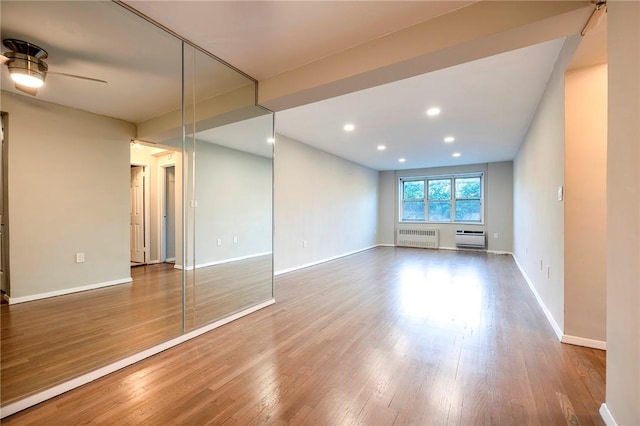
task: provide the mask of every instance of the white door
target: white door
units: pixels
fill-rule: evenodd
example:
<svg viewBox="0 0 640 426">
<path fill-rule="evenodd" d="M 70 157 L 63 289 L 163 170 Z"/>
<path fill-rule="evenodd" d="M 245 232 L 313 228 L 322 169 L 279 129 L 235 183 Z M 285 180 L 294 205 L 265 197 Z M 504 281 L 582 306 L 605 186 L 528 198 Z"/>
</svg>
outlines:
<svg viewBox="0 0 640 426">
<path fill-rule="evenodd" d="M 165 172 L 165 234 L 166 248 L 165 259 L 170 262 L 175 261 L 175 166 L 166 167 Z"/>
<path fill-rule="evenodd" d="M 145 263 L 145 235 L 144 218 L 145 214 L 144 209 L 144 167 L 140 166 L 131 166 L 131 177 L 130 192 L 131 202 L 130 213 L 131 233 L 130 244 L 131 262 L 136 263 Z"/>
</svg>

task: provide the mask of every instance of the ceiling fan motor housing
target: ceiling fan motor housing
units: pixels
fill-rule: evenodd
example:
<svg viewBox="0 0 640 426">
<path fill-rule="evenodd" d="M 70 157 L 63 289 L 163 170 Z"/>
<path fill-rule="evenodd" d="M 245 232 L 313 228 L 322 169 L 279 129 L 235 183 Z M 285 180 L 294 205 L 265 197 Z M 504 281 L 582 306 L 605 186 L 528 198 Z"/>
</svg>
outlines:
<svg viewBox="0 0 640 426">
<path fill-rule="evenodd" d="M 15 52 L 8 52 L 4 54 L 9 60 L 7 66 L 9 69 L 10 73 L 16 73 L 32 75 L 38 77 L 44 82 L 48 68 L 47 64 L 40 59 L 33 56 Z"/>
<path fill-rule="evenodd" d="M 44 82 L 48 68 L 44 60 L 48 55 L 46 51 L 38 46 L 31 43 L 15 39 L 4 39 L 3 44 L 8 48 L 12 50 L 3 55 L 9 59 L 7 66 L 11 74 L 15 73 L 31 75 L 38 78 Z"/>
</svg>

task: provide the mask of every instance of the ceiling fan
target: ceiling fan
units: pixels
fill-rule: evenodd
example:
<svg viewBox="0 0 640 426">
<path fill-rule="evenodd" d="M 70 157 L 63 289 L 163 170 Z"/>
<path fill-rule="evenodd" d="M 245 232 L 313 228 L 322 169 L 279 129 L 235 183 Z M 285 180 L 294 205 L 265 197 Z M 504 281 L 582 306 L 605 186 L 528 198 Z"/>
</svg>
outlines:
<svg viewBox="0 0 640 426">
<path fill-rule="evenodd" d="M 43 86 L 47 74 L 51 74 L 103 83 L 107 82 L 99 79 L 52 71 L 48 71 L 48 66 L 44 60 L 48 57 L 48 53 L 40 47 L 34 44 L 24 41 L 16 39 L 3 39 L 4 46 L 10 50 L 0 56 L 0 62 L 7 65 L 11 77 L 15 84 L 16 89 L 33 96 L 37 94 L 37 89 Z"/>
</svg>

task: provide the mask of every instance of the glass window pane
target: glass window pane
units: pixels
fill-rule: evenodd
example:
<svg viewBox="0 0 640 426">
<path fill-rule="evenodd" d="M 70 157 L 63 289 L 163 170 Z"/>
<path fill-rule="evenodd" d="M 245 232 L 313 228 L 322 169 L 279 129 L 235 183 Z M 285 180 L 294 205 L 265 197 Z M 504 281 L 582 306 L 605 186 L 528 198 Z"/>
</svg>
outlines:
<svg viewBox="0 0 640 426">
<path fill-rule="evenodd" d="M 420 200 L 424 199 L 424 181 L 412 181 L 410 182 L 403 182 L 403 200 Z"/>
<path fill-rule="evenodd" d="M 481 192 L 480 177 L 471 177 L 467 178 L 455 178 L 455 194 L 456 198 L 480 198 Z"/>
<path fill-rule="evenodd" d="M 456 201 L 456 205 L 455 220 L 458 221 L 481 222 L 481 206 L 479 200 L 460 200 Z"/>
<path fill-rule="evenodd" d="M 424 221 L 424 202 L 420 201 L 419 202 L 415 201 L 406 202 L 406 200 L 403 204 L 403 214 L 402 221 Z"/>
<path fill-rule="evenodd" d="M 439 202 L 429 202 L 429 221 L 438 222 L 451 221 L 451 203 L 438 201 Z"/>
<path fill-rule="evenodd" d="M 428 180 L 428 200 L 451 200 L 451 179 L 439 179 L 437 180 Z"/>
</svg>

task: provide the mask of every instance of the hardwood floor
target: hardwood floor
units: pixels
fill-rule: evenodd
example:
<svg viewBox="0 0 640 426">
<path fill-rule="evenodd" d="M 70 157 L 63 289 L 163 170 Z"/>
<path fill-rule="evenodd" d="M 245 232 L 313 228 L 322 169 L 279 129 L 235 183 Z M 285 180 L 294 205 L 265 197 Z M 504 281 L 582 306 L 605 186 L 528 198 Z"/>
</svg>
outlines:
<svg viewBox="0 0 640 426">
<path fill-rule="evenodd" d="M 132 284 L 126 284 L 14 305 L 1 305 L 0 312 L 2 325 L 0 375 L 1 403 L 5 405 L 146 349 L 180 335 L 182 331 L 182 294 L 181 271 L 174 268 L 171 263 L 132 267 Z M 266 300 L 272 298 L 271 269 L 271 255 L 197 269 L 188 273 L 185 324 L 187 331 Z"/>
<path fill-rule="evenodd" d="M 103 378 L 3 420 L 7 424 L 195 424 L 277 424 L 450 425 L 491 424 L 518 425 L 603 424 L 597 412 L 604 399 L 605 352 L 559 343 L 510 256 L 381 247 L 276 278 L 276 304 Z"/>
</svg>

